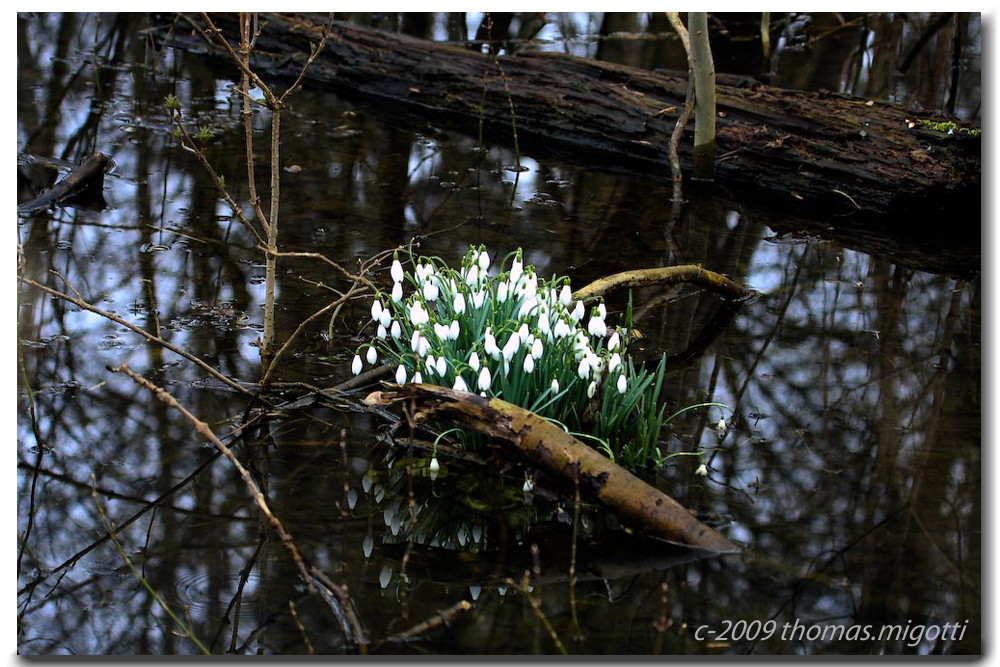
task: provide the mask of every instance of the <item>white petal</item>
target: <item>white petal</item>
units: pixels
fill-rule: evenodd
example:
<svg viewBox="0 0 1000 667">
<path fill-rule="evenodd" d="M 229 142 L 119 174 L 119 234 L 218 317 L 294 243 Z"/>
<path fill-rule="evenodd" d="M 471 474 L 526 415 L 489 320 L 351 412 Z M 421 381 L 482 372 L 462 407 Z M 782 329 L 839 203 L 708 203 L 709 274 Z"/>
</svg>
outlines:
<svg viewBox="0 0 1000 667">
<path fill-rule="evenodd" d="M 392 278 L 395 283 L 399 283 L 403 280 L 404 272 L 401 264 L 398 259 L 394 259 L 394 260 L 391 266 L 390 274 Z"/>
<path fill-rule="evenodd" d="M 383 306 L 380 300 L 376 299 L 373 303 L 371 307 L 371 314 L 372 320 L 380 320 L 383 309 Z"/>
<path fill-rule="evenodd" d="M 468 387 L 461 376 L 458 376 L 455 381 L 453 388 L 457 391 L 468 391 Z"/>
<path fill-rule="evenodd" d="M 385 326 L 380 323 L 377 328 L 377 334 L 376 332 L 377 337 L 384 340 L 387 337 L 388 333 Z"/>
<path fill-rule="evenodd" d="M 374 346 L 370 346 L 367 351 L 366 356 L 367 361 L 371 364 L 375 364 L 378 357 L 377 352 Z"/>
<path fill-rule="evenodd" d="M 353 375 L 357 375 L 361 373 L 362 367 L 362 360 L 360 356 L 356 354 L 353 359 L 351 368 Z"/>
<path fill-rule="evenodd" d="M 595 394 L 597 385 L 596 381 L 592 381 L 588 387 L 587 392 L 588 398 L 592 398 Z"/>
<path fill-rule="evenodd" d="M 534 359 L 532 356 L 529 355 L 524 358 L 523 368 L 526 373 L 530 373 L 533 372 L 535 366 Z"/>
<path fill-rule="evenodd" d="M 619 376 L 617 383 L 617 388 L 620 394 L 624 394 L 627 389 L 627 382 L 626 378 L 624 374 Z"/>
<path fill-rule="evenodd" d="M 396 383 L 399 384 L 405 384 L 407 378 L 407 374 L 405 366 L 401 363 L 397 368 L 395 375 Z"/>
<path fill-rule="evenodd" d="M 488 253 L 485 249 L 478 255 L 478 264 L 481 271 L 485 272 L 489 268 L 490 262 L 490 258 Z"/>
<path fill-rule="evenodd" d="M 438 374 L 443 377 L 446 373 L 447 369 L 446 361 L 444 355 L 437 357 L 436 364 L 436 370 Z"/>
<path fill-rule="evenodd" d="M 478 379 L 477 386 L 481 391 L 488 391 L 491 385 L 492 379 L 490 371 L 488 367 L 484 366 L 480 372 Z"/>
<path fill-rule="evenodd" d="M 477 352 L 473 351 L 469 358 L 469 365 L 473 370 L 478 372 L 480 368 L 480 360 Z"/>
<path fill-rule="evenodd" d="M 392 338 L 396 339 L 400 338 L 401 334 L 401 328 L 399 322 L 393 319 L 389 332 Z"/>
<path fill-rule="evenodd" d="M 392 288 L 391 297 L 393 301 L 397 303 L 401 302 L 403 295 L 402 285 L 401 282 L 396 282 Z"/>
</svg>

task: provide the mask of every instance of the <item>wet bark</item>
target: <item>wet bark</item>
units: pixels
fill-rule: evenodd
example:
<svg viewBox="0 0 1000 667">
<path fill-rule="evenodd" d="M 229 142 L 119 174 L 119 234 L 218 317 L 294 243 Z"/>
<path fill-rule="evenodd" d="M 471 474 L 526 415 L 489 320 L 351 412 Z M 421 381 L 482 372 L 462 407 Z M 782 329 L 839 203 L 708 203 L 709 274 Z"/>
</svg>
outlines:
<svg viewBox="0 0 1000 667">
<path fill-rule="evenodd" d="M 716 553 L 735 553 L 740 549 L 713 529 L 699 521 L 679 503 L 630 473 L 549 421 L 526 410 L 501 400 L 429 385 L 406 384 L 371 394 L 365 401 L 371 405 L 403 404 L 408 418 L 423 423 L 445 420 L 477 431 L 514 447 L 516 451 L 553 476 L 574 484 L 578 480 L 582 494 L 600 502 L 614 512 L 620 520 L 644 533 L 675 543 Z"/>
<path fill-rule="evenodd" d="M 562 153 L 598 160 L 602 166 L 669 178 L 668 141 L 686 94 L 686 76 L 555 54 L 522 52 L 498 58 L 505 76 L 501 76 L 495 57 L 448 45 L 337 23 L 321 57 L 311 67 L 305 84 L 386 106 L 387 112 L 477 132 L 480 120 L 491 141 L 511 141 L 511 102 L 516 110 L 520 150 L 537 154 Z M 921 223 L 938 224 L 942 217 L 979 229 L 981 144 L 979 136 L 951 135 L 929 129 L 913 120 L 945 120 L 935 114 L 828 92 L 804 92 L 778 89 L 717 75 L 717 131 L 715 177 L 717 184 L 767 199 L 768 205 L 796 212 L 820 209 L 829 214 L 892 216 L 900 229 Z M 258 40 L 253 67 L 266 76 L 290 79 L 298 75 L 322 22 L 267 15 L 268 24 Z M 197 31 L 180 31 L 171 38 L 175 46 L 205 50 L 204 39 Z M 235 40 L 235 14 L 213 16 L 228 39 Z M 681 141 L 680 159 L 686 171 L 691 169 L 691 140 Z M 166 26 L 171 17 L 156 19 Z"/>
</svg>

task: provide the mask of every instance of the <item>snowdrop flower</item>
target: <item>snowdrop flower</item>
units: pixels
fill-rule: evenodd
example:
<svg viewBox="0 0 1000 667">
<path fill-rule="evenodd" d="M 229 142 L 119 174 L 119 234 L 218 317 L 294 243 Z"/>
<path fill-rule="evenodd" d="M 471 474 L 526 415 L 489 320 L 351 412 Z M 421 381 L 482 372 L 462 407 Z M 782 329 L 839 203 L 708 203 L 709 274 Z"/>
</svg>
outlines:
<svg viewBox="0 0 1000 667">
<path fill-rule="evenodd" d="M 720 436 L 724 436 L 729 427 L 726 422 L 724 418 L 720 418 L 720 419 L 716 427 L 718 432 Z"/>
<path fill-rule="evenodd" d="M 562 288 L 559 294 L 559 303 L 564 306 L 568 308 L 572 300 L 572 292 L 568 284 L 562 286 Z"/>
<path fill-rule="evenodd" d="M 423 283 L 422 290 L 424 298 L 428 301 L 431 302 L 435 301 L 438 297 L 439 293 L 439 289 L 435 281 L 428 279 Z"/>
<path fill-rule="evenodd" d="M 381 317 L 383 309 L 383 306 L 380 299 L 376 299 L 373 303 L 371 307 L 371 317 L 373 321 L 378 321 Z"/>
<path fill-rule="evenodd" d="M 395 282 L 391 294 L 391 299 L 397 303 L 401 302 L 403 295 L 403 291 L 401 282 Z"/>
<path fill-rule="evenodd" d="M 608 373 L 612 372 L 621 365 L 621 359 L 620 355 L 616 352 L 610 358 L 608 362 Z"/>
<path fill-rule="evenodd" d="M 426 369 L 429 377 L 434 377 L 436 370 L 435 366 L 436 362 L 436 359 L 433 354 L 426 358 Z"/>
<path fill-rule="evenodd" d="M 534 359 L 531 355 L 527 355 L 524 360 L 523 367 L 525 373 L 532 373 L 535 367 Z"/>
<path fill-rule="evenodd" d="M 542 355 L 544 350 L 543 345 L 540 339 L 535 339 L 531 346 L 531 356 L 535 359 L 539 359 Z"/>
<path fill-rule="evenodd" d="M 478 265 L 481 271 L 485 272 L 489 268 L 490 262 L 490 258 L 488 253 L 485 249 L 478 255 Z"/>
<path fill-rule="evenodd" d="M 694 474 L 705 477 L 708 473 L 707 467 L 705 464 L 701 464 L 696 470 Z"/>
<path fill-rule="evenodd" d="M 548 312 L 541 312 L 537 322 L 539 331 L 551 340 L 552 334 Z"/>
<path fill-rule="evenodd" d="M 461 376 L 458 376 L 455 381 L 453 388 L 454 390 L 459 391 L 467 392 L 468 388 L 464 380 Z"/>
<path fill-rule="evenodd" d="M 436 473 L 440 471 L 440 466 L 438 461 L 434 455 L 430 461 L 429 468 L 430 473 Z"/>
<path fill-rule="evenodd" d="M 489 327 L 487 327 L 484 343 L 484 352 L 497 360 L 500 356 L 501 352 L 497 345 L 496 341 Z"/>
<path fill-rule="evenodd" d="M 400 262 L 399 262 L 398 258 L 394 258 L 391 266 L 390 273 L 392 278 L 395 283 L 399 283 L 403 280 L 404 276 L 404 272 Z"/>
<path fill-rule="evenodd" d="M 385 326 L 381 322 L 378 326 L 376 334 L 378 338 L 385 340 L 388 334 Z"/>
<path fill-rule="evenodd" d="M 552 393 L 555 394 L 559 393 L 560 386 L 557 378 L 553 378 L 550 388 Z"/>
<path fill-rule="evenodd" d="M 362 368 L 362 361 L 360 356 L 356 354 L 353 359 L 351 368 L 353 375 L 360 375 Z"/>
<path fill-rule="evenodd" d="M 369 346 L 366 356 L 367 361 L 371 364 L 375 364 L 377 360 L 378 355 L 375 347 L 373 346 Z"/>
<path fill-rule="evenodd" d="M 553 329 L 553 333 L 556 338 L 561 338 L 565 337 L 570 334 L 570 328 L 566 321 L 560 318 L 556 322 Z"/>
<path fill-rule="evenodd" d="M 479 282 L 479 267 L 474 264 L 469 268 L 466 278 L 466 284 L 471 287 L 477 286 Z"/>
<path fill-rule="evenodd" d="M 466 307 L 466 303 L 464 295 L 460 292 L 456 294 L 453 303 L 453 307 L 456 314 L 460 314 L 465 312 Z"/>
<path fill-rule="evenodd" d="M 415 330 L 411 337 L 411 350 L 415 352 L 418 350 L 421 337 L 421 334 L 419 330 Z"/>
<path fill-rule="evenodd" d="M 607 327 L 604 319 L 598 316 L 592 316 L 588 324 L 588 331 L 592 336 L 599 337 L 605 336 L 607 332 Z"/>
<path fill-rule="evenodd" d="M 472 298 L 473 306 L 478 309 L 483 305 L 485 299 L 486 291 L 484 290 L 480 290 L 473 293 Z"/>
<path fill-rule="evenodd" d="M 585 355 L 581 360 L 579 364 L 577 373 L 580 378 L 584 380 L 588 378 L 590 372 L 590 368 L 589 357 Z"/>
<path fill-rule="evenodd" d="M 520 344 L 520 339 L 517 332 L 511 334 L 503 348 L 502 353 L 505 361 L 510 361 L 519 348 Z"/>
<path fill-rule="evenodd" d="M 596 392 L 597 385 L 597 381 L 592 381 L 587 388 L 587 392 L 588 398 L 593 398 Z"/>
<path fill-rule="evenodd" d="M 422 373 L 421 375 L 420 371 L 416 371 L 413 376 L 412 381 L 412 383 L 419 384 L 423 383 Z"/>
<path fill-rule="evenodd" d="M 440 340 L 445 341 L 449 339 L 449 326 L 439 323 L 435 323 L 433 326 L 434 332 L 435 334 Z"/>
<path fill-rule="evenodd" d="M 619 377 L 617 381 L 617 389 L 620 394 L 624 394 L 627 389 L 627 382 L 626 378 L 624 374 L 618 376 Z"/>
<path fill-rule="evenodd" d="M 522 323 L 517 332 L 519 337 L 521 341 L 527 340 L 529 336 L 529 331 L 527 323 L 522 322 Z"/>
<path fill-rule="evenodd" d="M 420 357 L 425 357 L 430 349 L 430 343 L 425 337 L 421 336 L 418 346 L 417 353 Z"/>
<path fill-rule="evenodd" d="M 472 351 L 469 357 L 468 361 L 469 365 L 473 370 L 478 372 L 481 366 L 479 357 L 477 351 Z"/>
<path fill-rule="evenodd" d="M 513 260 L 509 275 L 509 281 L 511 285 L 516 286 L 523 273 L 523 263 L 520 258 L 520 254 L 517 254 Z"/>
<path fill-rule="evenodd" d="M 517 318 L 521 319 L 530 314 L 538 305 L 537 299 L 535 297 L 531 297 L 524 301 L 518 311 Z"/>
<path fill-rule="evenodd" d="M 460 326 L 458 320 L 453 320 L 449 327 L 449 336 L 450 340 L 457 340 L 460 334 Z"/>
<path fill-rule="evenodd" d="M 571 319 L 575 322 L 579 322 L 584 316 L 585 312 L 583 304 L 581 301 L 577 301 L 573 311 L 572 311 L 570 315 Z"/>
<path fill-rule="evenodd" d="M 437 374 L 443 377 L 447 370 L 446 360 L 443 354 L 437 358 L 435 370 L 436 370 Z"/>
<path fill-rule="evenodd" d="M 489 390 L 491 386 L 492 379 L 490 371 L 487 366 L 484 365 L 478 376 L 477 388 L 485 392 Z"/>
<path fill-rule="evenodd" d="M 523 493 L 530 493 L 533 488 L 533 484 L 530 479 L 526 478 L 522 488 Z"/>
<path fill-rule="evenodd" d="M 395 379 L 397 384 L 406 384 L 407 374 L 406 369 L 403 364 L 399 364 L 396 371 L 395 375 Z"/>
<path fill-rule="evenodd" d="M 418 327 L 428 322 L 429 320 L 429 315 L 424 307 L 422 302 L 416 300 L 410 307 L 409 318 L 411 323 L 414 327 Z"/>
<path fill-rule="evenodd" d="M 390 308 L 383 308 L 379 321 L 382 326 L 387 328 L 392 320 Z"/>
<path fill-rule="evenodd" d="M 608 341 L 607 348 L 610 351 L 617 350 L 620 346 L 620 337 L 617 329 L 611 336 Z"/>
<path fill-rule="evenodd" d="M 598 315 L 603 321 L 607 316 L 607 312 L 605 304 L 602 301 L 598 306 Z"/>
<path fill-rule="evenodd" d="M 401 335 L 401 328 L 399 322 L 393 319 L 390 329 L 389 333 L 393 339 L 399 339 Z"/>
<path fill-rule="evenodd" d="M 508 297 L 508 283 L 505 281 L 499 284 L 497 290 L 497 300 L 501 303 L 505 303 Z"/>
</svg>

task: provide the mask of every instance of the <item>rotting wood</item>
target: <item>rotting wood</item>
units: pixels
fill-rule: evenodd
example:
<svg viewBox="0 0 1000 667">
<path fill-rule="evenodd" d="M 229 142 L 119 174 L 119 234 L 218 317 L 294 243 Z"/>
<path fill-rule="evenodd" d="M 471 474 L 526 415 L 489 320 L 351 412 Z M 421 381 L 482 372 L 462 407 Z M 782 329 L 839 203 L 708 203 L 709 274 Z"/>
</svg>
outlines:
<svg viewBox="0 0 1000 667">
<path fill-rule="evenodd" d="M 671 285 L 679 283 L 691 283 L 714 292 L 725 299 L 736 302 L 750 300 L 758 296 L 757 292 L 742 286 L 721 274 L 705 269 L 699 265 L 679 265 L 677 266 L 632 270 L 611 275 L 597 280 L 576 291 L 573 296 L 580 300 L 605 295 L 611 292 L 621 289 L 654 285 Z"/>
<path fill-rule="evenodd" d="M 370 394 L 364 401 L 370 405 L 402 404 L 406 416 L 418 423 L 446 421 L 477 431 L 514 447 L 522 455 L 554 476 L 571 483 L 578 478 L 582 494 L 598 501 L 615 513 L 622 522 L 646 534 L 679 544 L 720 554 L 740 552 L 739 548 L 718 532 L 698 520 L 679 503 L 608 459 L 558 426 L 531 412 L 502 400 L 425 384 L 389 385 L 387 389 Z"/>
<path fill-rule="evenodd" d="M 686 95 L 687 77 L 558 54 L 523 51 L 500 58 L 507 86 L 489 57 L 467 49 L 335 22 L 323 53 L 312 66 L 303 84 L 382 105 L 397 117 L 411 117 L 472 132 L 481 124 L 492 141 L 510 141 L 510 105 L 516 108 L 521 151 L 535 154 L 566 153 L 598 160 L 606 168 L 619 168 L 666 180 L 670 136 Z M 836 222 L 836 216 L 890 216 L 899 230 L 909 232 L 915 225 L 940 223 L 942 217 L 979 230 L 981 138 L 960 133 L 948 137 L 913 120 L 947 120 L 938 114 L 824 91 L 806 92 L 779 89 L 752 82 L 724 86 L 731 77 L 717 75 L 716 184 L 748 194 L 747 201 L 765 200 L 769 209 L 783 208 L 792 213 L 819 212 Z M 320 34 L 321 20 L 268 14 L 252 66 L 266 76 L 293 80 Z M 172 45 L 204 51 L 205 43 L 197 31 L 175 31 Z M 212 15 L 225 34 L 235 35 L 236 15 Z M 153 18 L 162 28 L 152 32 L 165 38 L 173 15 Z M 683 141 L 680 157 L 687 170 L 691 164 L 690 141 Z"/>
</svg>

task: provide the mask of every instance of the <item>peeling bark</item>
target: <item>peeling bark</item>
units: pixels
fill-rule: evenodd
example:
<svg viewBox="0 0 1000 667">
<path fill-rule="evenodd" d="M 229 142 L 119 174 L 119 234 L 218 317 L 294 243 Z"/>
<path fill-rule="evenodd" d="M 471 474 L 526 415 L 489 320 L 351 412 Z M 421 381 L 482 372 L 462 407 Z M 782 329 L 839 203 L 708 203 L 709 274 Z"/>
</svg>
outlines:
<svg viewBox="0 0 1000 667">
<path fill-rule="evenodd" d="M 741 549 L 713 529 L 700 522 L 678 502 L 651 486 L 550 422 L 524 409 L 501 400 L 424 384 L 390 385 L 387 390 L 370 394 L 364 401 L 371 405 L 402 403 L 406 416 L 419 424 L 444 420 L 476 431 L 512 446 L 522 455 L 549 473 L 570 483 L 578 479 L 582 494 L 598 501 L 615 513 L 621 521 L 646 534 L 686 546 L 718 553 L 737 553 Z"/>
</svg>

